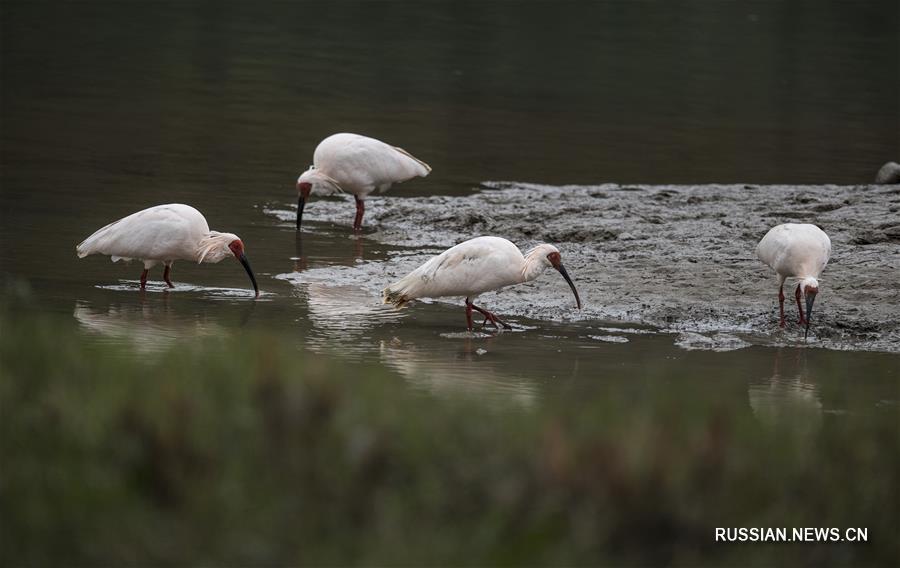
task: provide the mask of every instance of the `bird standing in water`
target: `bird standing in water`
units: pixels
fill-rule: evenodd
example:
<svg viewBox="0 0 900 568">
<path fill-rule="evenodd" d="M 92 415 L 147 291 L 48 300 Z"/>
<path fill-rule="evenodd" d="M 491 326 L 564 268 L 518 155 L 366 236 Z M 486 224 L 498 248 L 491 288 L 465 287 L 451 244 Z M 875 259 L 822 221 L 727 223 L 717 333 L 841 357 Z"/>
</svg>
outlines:
<svg viewBox="0 0 900 568">
<path fill-rule="evenodd" d="M 320 142 L 314 153 L 313 165 L 297 179 L 298 203 L 296 229 L 300 229 L 305 205 L 312 191 L 324 194 L 339 192 L 352 194 L 355 198 L 357 210 L 353 228 L 360 230 L 365 209 L 364 202 L 367 196 L 375 190 L 385 191 L 393 185 L 417 177 L 426 177 L 431 171 L 431 167 L 402 149 L 372 138 L 350 133 L 338 133 L 330 136 Z"/>
<path fill-rule="evenodd" d="M 399 307 L 416 298 L 425 297 L 464 296 L 468 329 L 472 331 L 472 310 L 477 311 L 485 317 L 484 323 L 490 322 L 496 327 L 501 325 L 509 330 L 510 326 L 485 309 L 474 305 L 473 301 L 479 294 L 536 279 L 546 268 L 551 267 L 559 271 L 568 283 L 575 296 L 577 307 L 581 308 L 580 298 L 573 282 L 562 264 L 559 250 L 551 244 L 538 244 L 524 255 L 512 242 L 499 237 L 483 236 L 463 242 L 432 258 L 403 278 L 383 290 L 383 302 Z"/>
<path fill-rule="evenodd" d="M 232 254 L 243 266 L 251 280 L 257 298 L 259 294 L 257 282 L 244 252 L 244 244 L 235 234 L 210 231 L 206 219 L 196 208 L 182 204 L 168 204 L 148 208 L 118 220 L 96 231 L 75 248 L 79 258 L 94 254 L 110 255 L 113 261 L 138 259 L 143 261 L 144 269 L 140 277 L 141 289 L 145 289 L 150 268 L 159 263 L 165 264 L 163 279 L 170 288 L 175 288 L 170 279 L 172 263 L 176 260 L 188 260 L 200 263 L 215 263 Z"/>
<path fill-rule="evenodd" d="M 795 294 L 799 315 L 799 325 L 806 325 L 805 336 L 808 336 L 814 301 L 819 290 L 818 278 L 828 262 L 831 252 L 831 243 L 827 234 L 815 225 L 787 223 L 773 227 L 763 238 L 757 247 L 757 257 L 776 271 L 779 279 L 780 326 L 785 328 L 784 300 L 783 285 L 787 277 L 800 279 Z M 806 298 L 806 313 L 805 318 L 800 297 Z"/>
</svg>

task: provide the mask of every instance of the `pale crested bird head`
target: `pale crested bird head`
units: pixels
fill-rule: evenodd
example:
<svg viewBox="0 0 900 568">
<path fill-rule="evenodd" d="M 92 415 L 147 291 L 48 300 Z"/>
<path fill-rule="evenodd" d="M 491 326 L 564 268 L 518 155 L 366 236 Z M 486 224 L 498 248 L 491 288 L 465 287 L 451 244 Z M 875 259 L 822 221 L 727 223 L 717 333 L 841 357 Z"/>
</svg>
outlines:
<svg viewBox="0 0 900 568">
<path fill-rule="evenodd" d="M 230 233 L 222 233 L 215 231 L 211 231 L 200 241 L 199 248 L 198 263 L 217 263 L 234 253 L 231 245 L 236 242 L 242 252 L 243 250 L 243 243 L 237 235 Z"/>
<path fill-rule="evenodd" d="M 315 168 L 315 166 L 310 166 L 310 168 L 302 173 L 297 179 L 298 205 L 296 227 L 299 230 L 301 226 L 304 207 L 311 194 L 320 195 L 330 195 L 334 193 L 339 193 L 343 191 L 339 184 L 333 179 Z"/>
<path fill-rule="evenodd" d="M 560 252 L 554 245 L 543 243 L 535 246 L 526 253 L 525 256 L 527 261 L 540 263 L 542 268 L 547 268 L 555 266 L 550 259 L 550 254 L 555 254 L 556 258 L 560 258 Z"/>
<path fill-rule="evenodd" d="M 800 283 L 802 292 L 805 297 L 809 295 L 815 296 L 818 292 L 819 287 L 819 283 L 817 279 L 813 277 L 805 277 Z"/>
<path fill-rule="evenodd" d="M 259 295 L 259 289 L 253 272 L 245 255 L 243 243 L 237 235 L 230 233 L 222 233 L 215 231 L 210 231 L 200 242 L 198 249 L 198 264 L 204 262 L 217 263 L 229 256 L 233 256 L 242 264 L 250 279 L 257 298 Z"/>
<path fill-rule="evenodd" d="M 297 180 L 297 187 L 298 195 L 307 199 L 310 195 L 325 196 L 331 195 L 337 193 L 343 193 L 343 190 L 335 180 L 314 166 L 311 166 L 299 176 Z"/>
<path fill-rule="evenodd" d="M 304 198 L 308 198 L 311 193 L 313 185 L 316 179 L 314 167 L 309 167 L 311 168 L 304 172 L 298 177 L 297 184 L 297 188 L 298 194 Z"/>
<path fill-rule="evenodd" d="M 546 268 L 551 267 L 557 270 L 562 275 L 569 285 L 575 297 L 578 310 L 582 307 L 578 292 L 572 280 L 566 270 L 561 261 L 561 255 L 559 251 L 555 246 L 544 243 L 536 246 L 527 252 L 525 256 L 525 265 L 523 269 L 523 277 L 526 281 L 534 279 Z"/>
<path fill-rule="evenodd" d="M 819 283 L 817 279 L 813 277 L 805 277 L 800 283 L 800 288 L 805 299 L 806 303 L 806 326 L 804 338 L 808 337 L 814 301 L 819 290 Z"/>
</svg>

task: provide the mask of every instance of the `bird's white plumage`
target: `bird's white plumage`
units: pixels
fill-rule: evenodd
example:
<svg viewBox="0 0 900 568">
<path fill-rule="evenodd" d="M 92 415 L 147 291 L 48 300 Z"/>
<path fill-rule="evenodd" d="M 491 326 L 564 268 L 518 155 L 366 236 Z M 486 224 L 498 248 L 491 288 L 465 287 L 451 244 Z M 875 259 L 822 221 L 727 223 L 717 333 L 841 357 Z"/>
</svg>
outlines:
<svg viewBox="0 0 900 568">
<path fill-rule="evenodd" d="M 773 227 L 763 238 L 756 249 L 758 258 L 776 271 L 782 281 L 789 277 L 802 278 L 818 278 L 828 262 L 831 252 L 831 243 L 827 234 L 818 227 L 811 224 L 797 224 L 789 223 Z"/>
<path fill-rule="evenodd" d="M 175 260 L 217 262 L 228 255 L 228 243 L 238 239 L 237 235 L 210 231 L 205 217 L 193 207 L 182 204 L 167 204 L 148 208 L 109 224 L 95 232 L 76 247 L 78 258 L 94 254 L 110 255 L 113 261 L 139 259 L 143 261 L 145 268 L 150 268 L 159 262 L 170 263 Z"/>
<path fill-rule="evenodd" d="M 298 183 L 307 182 L 312 184 L 314 193 L 331 193 L 340 191 L 352 194 L 362 199 L 375 190 L 386 191 L 392 184 L 406 181 L 415 177 L 426 177 L 431 170 L 430 166 L 404 150 L 390 145 L 376 139 L 351 133 L 338 133 L 325 138 L 315 149 L 313 167 L 301 174 Z"/>
<path fill-rule="evenodd" d="M 539 245 L 525 256 L 512 242 L 499 237 L 483 236 L 463 242 L 432 258 L 403 278 L 384 290 L 385 301 L 401 305 L 415 298 L 427 297 L 460 296 L 474 298 L 479 294 L 511 285 L 533 280 L 550 264 L 547 255 L 558 250 L 550 244 Z"/>
</svg>

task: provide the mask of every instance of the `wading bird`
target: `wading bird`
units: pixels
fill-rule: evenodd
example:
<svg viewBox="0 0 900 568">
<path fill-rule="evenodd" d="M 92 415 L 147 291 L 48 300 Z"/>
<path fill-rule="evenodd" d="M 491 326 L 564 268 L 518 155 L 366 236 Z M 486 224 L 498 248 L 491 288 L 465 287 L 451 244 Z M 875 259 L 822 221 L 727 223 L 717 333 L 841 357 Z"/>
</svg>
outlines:
<svg viewBox="0 0 900 568">
<path fill-rule="evenodd" d="M 814 301 L 819 290 L 819 283 L 817 279 L 827 264 L 831 251 L 831 243 L 829 237 L 817 226 L 810 224 L 797 224 L 790 223 L 777 226 L 768 231 L 757 247 L 757 257 L 777 272 L 779 283 L 778 295 L 780 308 L 780 326 L 785 328 L 784 300 L 783 285 L 787 277 L 800 279 L 795 292 L 795 296 L 799 313 L 799 324 L 806 325 L 805 338 L 808 334 Z M 801 296 L 805 298 L 807 311 L 805 318 L 801 303 Z"/>
<path fill-rule="evenodd" d="M 300 230 L 305 203 L 314 189 L 318 195 L 342 192 L 354 195 L 357 209 L 353 229 L 360 230 L 365 209 L 363 200 L 376 189 L 383 193 L 393 184 L 428 175 L 431 170 L 429 165 L 401 149 L 372 138 L 350 133 L 338 133 L 330 136 L 320 142 L 314 153 L 314 165 L 300 175 L 297 181 L 298 201 L 296 228 Z"/>
<path fill-rule="evenodd" d="M 256 296 L 260 296 L 257 282 L 245 255 L 242 241 L 235 234 L 210 231 L 205 217 L 195 208 L 182 204 L 168 204 L 148 208 L 118 220 L 96 231 L 75 248 L 79 258 L 94 254 L 110 255 L 113 261 L 138 259 L 143 261 L 144 269 L 140 277 L 141 289 L 145 289 L 150 268 L 161 262 L 165 265 L 163 277 L 169 288 L 175 288 L 170 279 L 171 266 L 175 260 L 188 260 L 198 262 L 216 263 L 232 254 L 243 266 L 251 280 Z"/>
<path fill-rule="evenodd" d="M 472 331 L 472 310 L 479 311 L 485 318 L 483 325 L 489 322 L 496 326 L 501 325 L 510 330 L 510 326 L 485 309 L 475 306 L 473 301 L 479 294 L 504 287 L 534 280 L 548 267 L 552 267 L 561 273 L 573 291 L 579 310 L 581 305 L 577 289 L 562 264 L 560 253 L 557 248 L 549 244 L 537 245 L 524 255 L 512 242 L 502 238 L 491 236 L 482 236 L 463 242 L 432 258 L 403 278 L 383 290 L 383 302 L 399 307 L 414 299 L 422 297 L 465 296 L 466 314 L 468 329 Z"/>
</svg>

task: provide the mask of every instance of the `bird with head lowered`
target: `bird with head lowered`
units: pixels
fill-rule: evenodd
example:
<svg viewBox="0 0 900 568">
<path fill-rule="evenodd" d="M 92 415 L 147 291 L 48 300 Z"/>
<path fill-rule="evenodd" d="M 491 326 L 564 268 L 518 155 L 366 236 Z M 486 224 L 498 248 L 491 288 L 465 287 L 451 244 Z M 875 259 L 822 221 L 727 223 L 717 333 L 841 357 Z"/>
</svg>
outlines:
<svg viewBox="0 0 900 568">
<path fill-rule="evenodd" d="M 502 326 L 509 329 L 509 325 L 489 311 L 475 305 L 474 301 L 479 294 L 534 280 L 548 267 L 558 271 L 568 283 L 575 297 L 577 307 L 581 309 L 581 301 L 575 285 L 562 263 L 560 251 L 551 244 L 539 244 L 524 254 L 511 242 L 503 238 L 492 236 L 481 236 L 461 243 L 432 258 L 403 278 L 383 290 L 383 302 L 399 307 L 416 298 L 431 297 L 460 296 L 465 297 L 467 328 L 472 331 L 472 311 L 477 311 L 485 317 L 483 325 L 489 322 L 496 327 Z"/>
<path fill-rule="evenodd" d="M 243 242 L 235 234 L 211 231 L 204 216 L 195 208 L 182 204 L 167 204 L 148 208 L 118 220 L 96 231 L 75 248 L 79 259 L 96 253 L 111 256 L 112 261 L 138 259 L 143 261 L 144 269 L 140 277 L 141 289 L 145 289 L 150 268 L 159 263 L 164 263 L 163 279 L 170 288 L 175 288 L 170 278 L 171 268 L 175 260 L 188 260 L 200 263 L 216 263 L 229 256 L 233 256 L 242 264 L 250 279 L 257 298 L 260 294 L 256 279 L 245 254 Z"/>
<path fill-rule="evenodd" d="M 314 164 L 297 179 L 298 204 L 296 226 L 298 231 L 301 227 L 303 213 L 307 202 L 312 194 L 350 193 L 354 196 L 357 210 L 353 230 L 361 230 L 366 197 L 376 190 L 383 193 L 394 184 L 403 182 L 416 177 L 425 177 L 430 173 L 431 167 L 401 148 L 395 147 L 373 138 L 349 133 L 338 133 L 321 140 L 314 153 Z"/>
<path fill-rule="evenodd" d="M 831 242 L 827 234 L 816 225 L 787 223 L 776 226 L 769 230 L 756 248 L 758 258 L 776 272 L 778 279 L 778 293 L 780 312 L 780 327 L 785 327 L 783 284 L 788 277 L 799 279 L 795 294 L 799 315 L 799 324 L 806 326 L 804 337 L 808 337 L 814 302 L 819 292 L 819 276 L 827 264 L 831 253 Z M 806 314 L 804 315 L 801 298 L 805 298 Z"/>
</svg>

